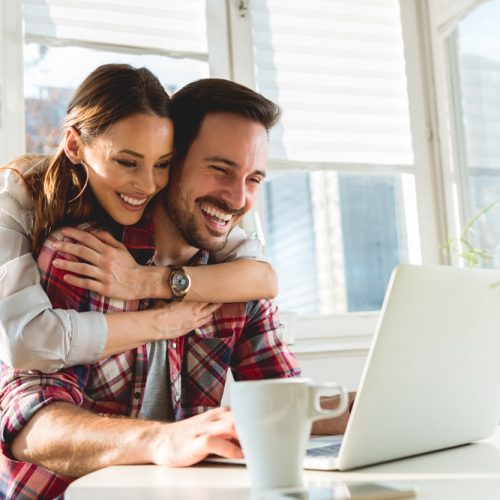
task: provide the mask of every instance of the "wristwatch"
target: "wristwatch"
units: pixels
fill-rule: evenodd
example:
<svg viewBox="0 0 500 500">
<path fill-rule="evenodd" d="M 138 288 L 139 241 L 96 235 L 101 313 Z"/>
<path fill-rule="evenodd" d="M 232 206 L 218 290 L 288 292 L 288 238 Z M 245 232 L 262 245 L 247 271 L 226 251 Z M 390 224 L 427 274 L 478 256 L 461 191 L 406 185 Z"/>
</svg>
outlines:
<svg viewBox="0 0 500 500">
<path fill-rule="evenodd" d="M 191 286 L 191 278 L 182 267 L 169 265 L 168 267 L 172 270 L 168 279 L 168 283 L 172 294 L 172 300 L 177 301 L 183 300 Z"/>
</svg>

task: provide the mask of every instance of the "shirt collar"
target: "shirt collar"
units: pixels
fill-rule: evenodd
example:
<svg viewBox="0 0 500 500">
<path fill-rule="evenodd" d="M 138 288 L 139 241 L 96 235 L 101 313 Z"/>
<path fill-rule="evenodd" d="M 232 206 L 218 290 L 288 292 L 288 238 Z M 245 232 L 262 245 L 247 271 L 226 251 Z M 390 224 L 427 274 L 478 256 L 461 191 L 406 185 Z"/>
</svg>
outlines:
<svg viewBox="0 0 500 500">
<path fill-rule="evenodd" d="M 122 233 L 122 241 L 138 263 L 143 265 L 149 262 L 153 257 L 156 251 L 156 246 L 154 234 L 154 227 L 151 214 L 148 210 L 137 224 L 129 226 L 123 226 Z"/>
<path fill-rule="evenodd" d="M 208 265 L 210 255 L 208 251 L 203 250 L 199 250 L 189 261 L 187 265 L 192 266 Z"/>
<path fill-rule="evenodd" d="M 154 234 L 154 226 L 150 210 L 144 214 L 140 221 L 134 225 L 122 227 L 122 236 L 121 240 L 134 257 L 137 262 L 141 264 L 146 264 L 152 259 L 156 251 L 156 246 Z M 208 265 L 210 258 L 210 253 L 205 250 L 199 250 L 189 261 L 186 265 L 191 266 L 197 266 Z"/>
</svg>

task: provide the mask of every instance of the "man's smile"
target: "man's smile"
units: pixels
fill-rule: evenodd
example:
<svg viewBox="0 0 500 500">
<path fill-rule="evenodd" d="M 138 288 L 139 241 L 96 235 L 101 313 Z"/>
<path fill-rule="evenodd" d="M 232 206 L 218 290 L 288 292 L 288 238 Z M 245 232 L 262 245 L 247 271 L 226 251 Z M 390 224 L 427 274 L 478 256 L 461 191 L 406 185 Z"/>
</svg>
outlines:
<svg viewBox="0 0 500 500">
<path fill-rule="evenodd" d="M 210 204 L 206 203 L 201 203 L 200 207 L 206 218 L 210 221 L 222 227 L 226 227 L 233 217 L 233 214 L 224 211 Z"/>
</svg>

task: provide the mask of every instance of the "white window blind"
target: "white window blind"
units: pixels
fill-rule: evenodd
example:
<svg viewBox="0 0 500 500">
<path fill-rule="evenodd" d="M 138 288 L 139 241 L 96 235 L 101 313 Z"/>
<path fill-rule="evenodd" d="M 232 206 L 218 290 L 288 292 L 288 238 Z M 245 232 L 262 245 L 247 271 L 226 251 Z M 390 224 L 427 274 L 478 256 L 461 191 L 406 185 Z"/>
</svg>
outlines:
<svg viewBox="0 0 500 500">
<path fill-rule="evenodd" d="M 57 41 L 72 45 L 100 45 L 115 46 L 129 49 L 133 48 L 151 52 L 162 52 L 168 55 L 179 56 L 208 60 L 205 11 L 205 0 L 143 0 L 139 2 L 131 0 L 23 0 L 26 42 L 33 41 L 51 43 Z"/>
<path fill-rule="evenodd" d="M 405 66 L 398 0 L 272 0 L 251 0 L 252 29 L 254 44 L 257 88 L 263 93 L 279 103 L 284 111 L 281 126 L 273 136 L 271 158 L 285 160 L 352 164 L 413 165 Z"/>
</svg>

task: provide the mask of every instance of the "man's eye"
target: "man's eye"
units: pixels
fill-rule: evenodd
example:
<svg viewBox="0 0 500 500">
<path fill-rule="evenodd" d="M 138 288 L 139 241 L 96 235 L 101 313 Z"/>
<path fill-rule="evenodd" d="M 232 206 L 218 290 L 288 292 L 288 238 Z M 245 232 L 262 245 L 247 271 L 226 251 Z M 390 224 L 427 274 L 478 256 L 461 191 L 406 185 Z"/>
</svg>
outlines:
<svg viewBox="0 0 500 500">
<path fill-rule="evenodd" d="M 227 173 L 227 169 L 223 167 L 212 165 L 210 165 L 210 167 L 211 169 L 221 173 Z"/>
<path fill-rule="evenodd" d="M 249 182 L 256 184 L 260 184 L 262 182 L 262 178 L 258 177 L 254 177 L 256 178 L 248 178 Z"/>
<path fill-rule="evenodd" d="M 138 164 L 134 161 L 130 160 L 116 159 L 116 162 L 122 166 L 130 168 L 136 167 L 137 165 Z"/>
</svg>

